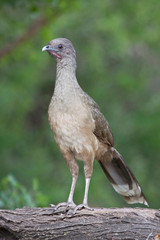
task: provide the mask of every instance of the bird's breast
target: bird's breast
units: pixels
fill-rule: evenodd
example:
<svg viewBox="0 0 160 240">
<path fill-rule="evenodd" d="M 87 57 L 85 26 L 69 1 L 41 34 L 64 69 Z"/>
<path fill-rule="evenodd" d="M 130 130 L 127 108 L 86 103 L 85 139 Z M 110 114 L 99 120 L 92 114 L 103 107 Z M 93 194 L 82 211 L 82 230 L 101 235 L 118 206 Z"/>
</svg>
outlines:
<svg viewBox="0 0 160 240">
<path fill-rule="evenodd" d="M 75 153 L 75 157 L 81 159 L 84 151 L 93 152 L 96 147 L 97 149 L 97 141 L 93 133 L 95 126 L 95 124 L 90 112 L 87 108 L 82 105 L 84 104 L 74 102 L 71 106 L 65 107 L 59 106 L 52 104 L 50 104 L 49 111 L 49 121 L 50 125 L 55 137 L 55 139 L 60 149 L 69 149 L 73 152 Z"/>
</svg>

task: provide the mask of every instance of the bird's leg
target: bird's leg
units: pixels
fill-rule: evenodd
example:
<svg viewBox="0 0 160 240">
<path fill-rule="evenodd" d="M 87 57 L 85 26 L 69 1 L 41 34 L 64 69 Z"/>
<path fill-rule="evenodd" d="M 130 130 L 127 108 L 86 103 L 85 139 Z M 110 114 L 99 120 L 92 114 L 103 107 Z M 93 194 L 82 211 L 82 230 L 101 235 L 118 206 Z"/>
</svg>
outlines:
<svg viewBox="0 0 160 240">
<path fill-rule="evenodd" d="M 83 208 L 85 208 L 89 210 L 94 210 L 94 209 L 89 207 L 88 204 L 88 194 L 90 182 L 91 178 L 86 178 L 85 181 L 85 192 L 84 196 L 83 203 L 76 206 L 73 211 L 72 214 L 75 214 L 77 210 L 79 210 Z"/>
<path fill-rule="evenodd" d="M 72 182 L 70 191 L 69 195 L 68 200 L 67 202 L 62 202 L 57 204 L 56 206 L 51 204 L 49 205 L 53 206 L 55 211 L 59 208 L 62 207 L 66 207 L 66 209 L 69 207 L 76 207 L 75 203 L 73 201 L 73 196 L 74 192 L 77 179 L 77 177 L 72 177 Z"/>
<path fill-rule="evenodd" d="M 75 209 L 74 209 L 72 214 L 75 214 L 77 210 L 84 208 L 91 210 L 93 210 L 93 208 L 90 208 L 88 205 L 88 194 L 90 182 L 92 173 L 93 165 L 93 161 L 91 162 L 87 161 L 89 162 L 84 164 L 85 180 L 85 191 L 84 196 L 83 203 L 75 207 Z"/>
<path fill-rule="evenodd" d="M 73 177 L 72 179 L 72 183 L 69 196 L 68 199 L 68 203 L 74 206 L 75 206 L 74 202 L 73 201 L 73 197 L 76 184 L 77 178 L 78 177 Z"/>
<path fill-rule="evenodd" d="M 83 202 L 84 205 L 88 206 L 88 194 L 90 182 L 91 179 L 90 178 L 86 178 L 85 181 L 85 192 Z"/>
<path fill-rule="evenodd" d="M 55 212 L 58 208 L 62 207 L 66 207 L 67 210 L 70 207 L 76 207 L 75 203 L 73 201 L 73 197 L 75 188 L 78 175 L 79 168 L 78 167 L 76 160 L 73 158 L 71 158 L 67 161 L 68 158 L 65 158 L 69 167 L 70 171 L 72 175 L 72 182 L 70 191 L 69 196 L 67 202 L 63 202 L 56 205 L 56 206 L 51 204 L 52 207 L 53 205 Z"/>
</svg>

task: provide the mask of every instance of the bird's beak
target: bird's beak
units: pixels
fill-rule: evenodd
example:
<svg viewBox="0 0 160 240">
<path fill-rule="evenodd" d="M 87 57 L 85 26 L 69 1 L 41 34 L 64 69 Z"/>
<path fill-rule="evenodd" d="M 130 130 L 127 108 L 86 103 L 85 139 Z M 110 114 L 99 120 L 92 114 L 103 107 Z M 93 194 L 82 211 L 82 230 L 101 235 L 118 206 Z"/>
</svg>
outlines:
<svg viewBox="0 0 160 240">
<path fill-rule="evenodd" d="M 51 45 L 47 45 L 42 48 L 42 52 L 45 51 L 52 51 L 57 52 L 59 50 L 54 49 Z"/>
<path fill-rule="evenodd" d="M 42 48 L 42 52 L 45 51 L 47 51 L 52 55 L 60 59 L 62 58 L 61 55 L 60 56 L 57 52 L 59 51 L 56 49 L 54 49 L 51 45 L 47 45 Z"/>
</svg>

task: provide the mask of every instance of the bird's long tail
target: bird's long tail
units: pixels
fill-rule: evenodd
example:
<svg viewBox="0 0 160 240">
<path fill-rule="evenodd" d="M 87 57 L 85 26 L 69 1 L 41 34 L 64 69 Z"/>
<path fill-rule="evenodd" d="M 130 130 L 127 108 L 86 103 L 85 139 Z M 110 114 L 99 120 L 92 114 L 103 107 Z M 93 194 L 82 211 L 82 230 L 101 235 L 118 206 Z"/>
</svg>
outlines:
<svg viewBox="0 0 160 240">
<path fill-rule="evenodd" d="M 99 161 L 99 163 L 101 166 L 105 174 L 111 183 L 116 192 L 117 192 L 123 196 L 127 203 L 140 203 L 144 204 L 148 206 L 148 204 L 138 182 L 133 174 L 129 168 L 124 161 L 122 157 L 116 149 L 112 148 L 109 153 L 107 151 Z"/>
</svg>

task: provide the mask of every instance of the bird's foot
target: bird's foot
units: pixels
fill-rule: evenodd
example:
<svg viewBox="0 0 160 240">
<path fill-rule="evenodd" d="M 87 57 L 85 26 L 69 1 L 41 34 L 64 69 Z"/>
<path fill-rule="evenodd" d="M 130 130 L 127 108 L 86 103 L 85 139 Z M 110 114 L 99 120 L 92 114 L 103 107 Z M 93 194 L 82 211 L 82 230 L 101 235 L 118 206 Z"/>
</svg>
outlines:
<svg viewBox="0 0 160 240">
<path fill-rule="evenodd" d="M 73 201 L 71 202 L 63 202 L 56 204 L 58 205 L 50 204 L 51 208 L 52 206 L 55 213 L 59 208 L 64 207 L 66 208 L 62 211 L 66 211 L 65 212 L 69 209 L 71 208 L 75 208 L 76 206 L 76 205 Z"/>
<path fill-rule="evenodd" d="M 72 212 L 72 216 L 73 215 L 75 214 L 77 210 L 81 210 L 83 208 L 87 209 L 91 211 L 95 210 L 87 205 L 89 204 L 80 204 L 76 206 Z"/>
</svg>

